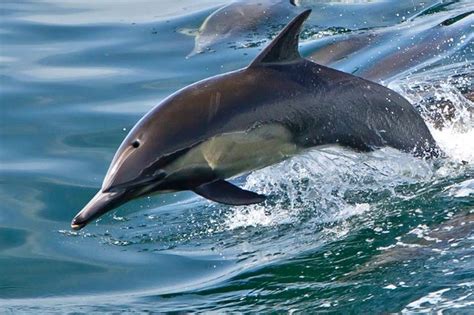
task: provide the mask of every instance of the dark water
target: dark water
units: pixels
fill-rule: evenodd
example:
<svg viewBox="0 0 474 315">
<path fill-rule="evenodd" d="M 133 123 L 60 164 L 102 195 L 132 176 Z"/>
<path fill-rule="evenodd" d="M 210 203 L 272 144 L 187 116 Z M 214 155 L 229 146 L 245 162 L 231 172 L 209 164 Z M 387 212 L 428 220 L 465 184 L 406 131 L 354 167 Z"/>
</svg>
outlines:
<svg viewBox="0 0 474 315">
<path fill-rule="evenodd" d="M 337 68 L 380 81 L 407 97 L 422 113 L 447 157 L 429 163 L 388 148 L 365 155 L 338 148 L 320 149 L 237 179 L 243 186 L 273 196 L 263 205 L 231 207 L 211 203 L 190 193 L 158 196 L 128 203 L 77 233 L 69 230 L 70 219 L 97 191 L 113 154 L 127 132 L 142 115 L 170 93 L 197 80 L 245 66 L 288 19 L 262 32 L 242 33 L 210 47 L 208 52 L 185 58 L 193 50 L 195 29 L 225 1 L 148 1 L 126 2 L 77 0 L 67 1 L 2 1 L 0 27 L 1 158 L 0 215 L 0 311 L 48 312 L 135 311 L 301 311 L 368 312 L 431 311 L 474 312 L 474 216 L 473 21 L 472 16 L 455 19 L 473 10 L 471 1 L 298 1 L 300 5 L 314 8 L 303 34 L 302 52 L 309 57 L 343 36 L 369 35 L 377 39 L 327 63 Z M 406 57 L 416 62 L 405 63 L 389 73 L 377 70 L 417 44 L 432 48 Z M 441 23 L 452 28 L 435 28 Z M 288 17 L 299 9 L 290 8 Z"/>
</svg>

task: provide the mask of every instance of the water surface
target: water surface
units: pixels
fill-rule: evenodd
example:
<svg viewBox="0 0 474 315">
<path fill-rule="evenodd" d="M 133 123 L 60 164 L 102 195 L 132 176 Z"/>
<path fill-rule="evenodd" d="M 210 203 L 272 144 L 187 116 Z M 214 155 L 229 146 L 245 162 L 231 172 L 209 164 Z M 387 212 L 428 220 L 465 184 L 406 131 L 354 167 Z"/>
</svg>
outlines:
<svg viewBox="0 0 474 315">
<path fill-rule="evenodd" d="M 424 161 L 390 149 L 361 154 L 339 148 L 323 148 L 235 179 L 242 186 L 272 196 L 265 204 L 242 207 L 222 206 L 185 192 L 133 201 L 110 213 L 79 232 L 69 231 L 70 220 L 97 191 L 114 153 L 124 136 L 140 117 L 170 93 L 200 79 L 246 66 L 264 45 L 292 16 L 262 33 L 242 34 L 215 46 L 205 53 L 186 58 L 194 47 L 194 34 L 206 17 L 229 1 L 136 1 L 132 3 L 109 1 L 3 1 L 0 5 L 0 98 L 1 112 L 0 181 L 0 308 L 7 311 L 74 312 L 137 310 L 170 311 L 289 311 L 383 312 L 452 310 L 466 313 L 474 311 L 474 262 L 473 258 L 474 172 L 473 65 L 472 22 L 465 24 L 447 46 L 431 27 L 474 9 L 470 1 L 299 1 L 300 5 L 314 8 L 302 36 L 305 56 L 341 37 L 359 34 L 389 34 L 374 45 L 352 52 L 331 65 L 362 76 L 384 56 L 397 55 L 398 47 L 411 47 L 419 42 L 409 32 L 427 31 L 428 45 L 441 46 L 440 53 L 385 77 L 382 82 L 409 99 L 422 114 L 447 157 L 434 161 Z"/>
</svg>

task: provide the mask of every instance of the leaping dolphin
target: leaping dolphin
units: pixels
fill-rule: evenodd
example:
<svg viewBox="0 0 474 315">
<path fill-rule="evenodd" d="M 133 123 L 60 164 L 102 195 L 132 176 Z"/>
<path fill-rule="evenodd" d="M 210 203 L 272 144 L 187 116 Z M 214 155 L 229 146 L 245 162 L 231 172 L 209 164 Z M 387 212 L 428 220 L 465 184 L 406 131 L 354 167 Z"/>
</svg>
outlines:
<svg viewBox="0 0 474 315">
<path fill-rule="evenodd" d="M 79 229 L 106 212 L 132 199 L 155 193 L 190 190 L 210 200 L 231 205 L 246 205 L 265 201 L 265 196 L 239 188 L 225 180 L 234 176 L 279 162 L 312 147 L 337 144 L 361 151 L 370 151 L 387 145 L 420 156 L 436 156 L 437 146 L 423 120 L 409 102 L 395 92 L 378 84 L 312 62 L 301 57 L 298 51 L 298 39 L 301 26 L 312 10 L 306 10 L 293 19 L 265 49 L 245 68 L 203 80 L 181 89 L 164 100 L 143 117 L 129 133 L 117 151 L 99 192 L 73 219 L 71 225 L 73 229 Z"/>
</svg>

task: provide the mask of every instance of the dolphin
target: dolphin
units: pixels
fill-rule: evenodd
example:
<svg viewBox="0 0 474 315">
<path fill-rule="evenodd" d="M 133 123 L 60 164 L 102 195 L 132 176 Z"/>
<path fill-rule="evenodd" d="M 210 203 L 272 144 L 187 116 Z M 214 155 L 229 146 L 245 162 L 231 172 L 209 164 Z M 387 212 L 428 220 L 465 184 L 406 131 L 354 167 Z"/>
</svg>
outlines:
<svg viewBox="0 0 474 315">
<path fill-rule="evenodd" d="M 236 187 L 226 179 L 279 162 L 310 148 L 328 145 L 342 145 L 358 151 L 370 151 L 387 145 L 423 157 L 437 156 L 437 146 L 424 121 L 408 101 L 394 91 L 373 82 L 314 63 L 301 57 L 298 50 L 299 33 L 311 10 L 306 10 L 294 18 L 258 56 L 245 68 L 212 77 L 187 86 L 166 98 L 143 117 L 128 134 L 115 155 L 99 192 L 73 219 L 71 225 L 73 229 L 79 229 L 106 212 L 132 199 L 152 194 L 189 190 L 212 201 L 230 205 L 247 205 L 265 201 L 265 196 Z"/>
<path fill-rule="evenodd" d="M 474 222 L 474 213 L 462 212 L 439 224 L 430 227 L 426 234 L 424 233 L 423 237 L 416 237 L 410 232 L 402 238 L 401 242 L 397 242 L 394 247 L 390 247 L 374 257 L 363 265 L 359 267 L 355 270 L 345 275 L 346 280 L 357 278 L 362 274 L 372 273 L 377 269 L 381 267 L 387 267 L 390 265 L 400 265 L 401 262 L 408 260 L 425 260 L 433 256 L 434 252 L 446 251 L 452 249 L 451 245 L 468 239 L 473 236 Z"/>
<path fill-rule="evenodd" d="M 217 10 L 206 18 L 198 30 L 195 39 L 195 45 L 193 50 L 187 57 L 204 52 L 221 43 L 229 41 L 237 35 L 240 37 L 244 35 L 249 36 L 264 27 L 269 31 L 271 28 L 279 25 L 282 19 L 294 16 L 296 11 L 293 0 L 260 0 L 256 1 L 240 0 L 231 3 Z"/>
<path fill-rule="evenodd" d="M 441 19 L 437 16 L 428 16 L 391 27 L 373 31 L 366 31 L 353 34 L 346 34 L 325 38 L 306 45 L 305 50 L 309 51 L 306 55 L 310 59 L 321 64 L 336 68 L 376 82 L 385 82 L 398 77 L 408 71 L 412 71 L 437 61 L 450 55 L 466 46 L 471 44 L 474 37 L 471 29 L 474 22 L 473 11 L 461 11 Z"/>
<path fill-rule="evenodd" d="M 182 33 L 195 35 L 195 43 L 193 51 L 187 56 L 189 57 L 212 50 L 224 43 L 243 42 L 252 46 L 260 43 L 250 42 L 256 33 L 263 34 L 272 34 L 275 28 L 280 26 L 281 22 L 294 16 L 306 8 L 311 8 L 315 10 L 317 24 L 319 28 L 334 28 L 335 16 L 351 16 L 351 19 L 339 19 L 335 22 L 338 28 L 349 29 L 363 29 L 386 26 L 394 22 L 389 16 L 393 17 L 401 22 L 404 16 L 408 16 L 412 13 L 418 12 L 436 0 L 413 0 L 408 3 L 403 1 L 388 7 L 383 3 L 372 2 L 369 9 L 368 4 L 355 1 L 356 3 L 327 1 L 302 0 L 235 0 L 228 4 L 219 8 L 208 16 L 203 22 L 197 31 L 186 31 Z M 368 9 L 371 14 L 366 14 Z"/>
</svg>

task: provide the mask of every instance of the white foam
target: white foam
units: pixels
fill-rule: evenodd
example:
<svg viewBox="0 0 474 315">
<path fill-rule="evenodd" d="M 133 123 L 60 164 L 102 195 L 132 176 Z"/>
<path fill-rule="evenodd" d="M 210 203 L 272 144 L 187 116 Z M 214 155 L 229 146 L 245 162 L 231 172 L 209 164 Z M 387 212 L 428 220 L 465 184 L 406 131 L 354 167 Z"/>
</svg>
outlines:
<svg viewBox="0 0 474 315">
<path fill-rule="evenodd" d="M 447 128 L 440 130 L 432 128 L 431 133 L 432 131 L 433 136 L 441 148 L 447 155 L 451 159 L 457 162 L 461 162 L 465 161 L 469 163 L 474 163 L 474 129 L 469 130 L 465 132 L 461 132 L 452 128 Z"/>
<path fill-rule="evenodd" d="M 433 136 L 440 147 L 451 161 L 474 163 L 474 103 L 465 97 L 460 90 L 461 88 L 472 89 L 472 85 L 470 73 L 472 69 L 465 69 L 465 63 L 459 63 L 433 69 L 432 71 L 425 72 L 416 76 L 408 77 L 403 80 L 391 82 L 389 87 L 397 91 L 411 101 L 411 103 L 419 106 L 423 117 L 428 125 Z M 435 123 L 440 123 L 444 126 L 440 129 L 435 127 Z M 432 118 L 433 114 L 437 115 L 436 122 Z M 456 74 L 456 77 L 451 77 L 452 74 Z M 425 102 L 430 99 L 432 102 Z M 435 104 L 439 105 L 438 109 Z"/>
<path fill-rule="evenodd" d="M 393 149 L 388 148 L 367 154 L 355 152 L 338 147 L 333 147 L 320 150 L 313 150 L 278 164 L 251 173 L 246 179 L 245 188 L 271 197 L 263 204 L 232 208 L 225 218 L 225 226 L 229 229 L 260 226 L 271 226 L 285 224 L 291 224 L 300 220 L 313 220 L 315 224 L 320 224 L 343 221 L 370 211 L 371 203 L 346 201 L 345 196 L 357 191 L 380 190 L 390 189 L 402 183 L 418 182 L 432 177 L 432 169 L 429 163 Z"/>
<path fill-rule="evenodd" d="M 340 211 L 334 214 L 329 216 L 330 218 L 331 219 L 327 221 L 335 221 L 346 220 L 354 216 L 360 215 L 370 210 L 370 204 L 366 203 L 359 203 L 361 204 L 356 203 L 355 205 L 348 205 Z"/>
<path fill-rule="evenodd" d="M 474 179 L 468 179 L 468 180 L 461 182 L 462 183 L 451 185 L 444 190 L 448 191 L 449 195 L 458 198 L 467 197 L 471 195 L 474 195 Z"/>
<path fill-rule="evenodd" d="M 427 311 L 433 309 L 429 305 L 433 306 L 438 304 L 444 300 L 443 296 L 442 298 L 443 293 L 444 293 L 450 290 L 448 287 L 447 289 L 443 289 L 433 292 L 431 292 L 425 296 L 422 297 L 408 304 L 404 311 L 422 310 Z"/>
<path fill-rule="evenodd" d="M 458 298 L 454 299 L 447 297 L 442 296 L 451 289 L 446 288 L 437 291 L 431 292 L 424 296 L 414 301 L 409 304 L 402 310 L 402 314 L 411 314 L 415 312 L 431 313 L 435 311 L 440 314 L 444 313 L 444 311 L 453 311 L 453 309 L 462 308 L 468 308 L 474 306 L 474 302 L 472 299 L 473 294 L 469 293 Z"/>
<path fill-rule="evenodd" d="M 267 226 L 271 226 L 281 224 L 292 223 L 295 217 L 294 216 L 289 209 L 273 208 L 270 212 L 266 211 L 264 206 L 260 205 L 254 205 L 246 207 L 234 207 L 230 213 L 226 215 L 226 225 L 229 230 L 246 227 Z"/>
</svg>

